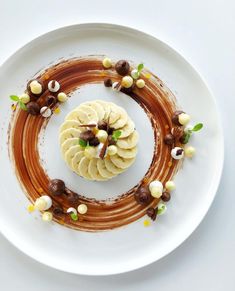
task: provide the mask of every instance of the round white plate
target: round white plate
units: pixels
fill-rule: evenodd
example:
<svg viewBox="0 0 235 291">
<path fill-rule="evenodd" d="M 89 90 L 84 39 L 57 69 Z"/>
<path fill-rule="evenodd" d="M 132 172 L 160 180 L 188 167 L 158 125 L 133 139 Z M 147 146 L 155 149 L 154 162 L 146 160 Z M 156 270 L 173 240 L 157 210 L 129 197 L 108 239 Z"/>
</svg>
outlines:
<svg viewBox="0 0 235 291">
<path fill-rule="evenodd" d="M 62 28 L 48 33 L 34 40 L 18 51 L 3 64 L 0 71 L 0 174 L 1 193 L 0 214 L 0 228 L 3 234 L 18 248 L 33 258 L 49 266 L 72 273 L 95 275 L 103 275 L 120 273 L 136 269 L 158 260 L 179 246 L 196 228 L 207 212 L 214 198 L 220 178 L 223 162 L 223 137 L 214 98 L 199 74 L 174 50 L 159 40 L 139 31 L 125 27 L 108 24 L 84 24 Z M 13 168 L 9 160 L 7 146 L 7 133 L 10 116 L 10 102 L 8 96 L 14 93 L 19 94 L 24 88 L 27 80 L 31 78 L 35 73 L 62 58 L 105 54 L 114 59 L 129 59 L 137 63 L 144 62 L 145 66 L 161 78 L 176 96 L 181 107 L 191 115 L 193 123 L 204 122 L 204 129 L 192 138 L 191 143 L 197 148 L 197 154 L 193 160 L 185 160 L 183 168 L 177 175 L 175 180 L 177 188 L 168 204 L 168 211 L 149 227 L 143 227 L 143 218 L 127 226 L 107 232 L 90 233 L 71 230 L 55 223 L 49 224 L 43 223 L 40 218 L 28 214 L 26 210 L 28 202 L 14 174 Z M 130 171 L 140 177 L 144 172 L 149 161 L 149 153 L 152 148 L 142 142 L 140 148 L 141 157 L 147 156 L 143 167 L 138 160 Z M 61 172 L 68 170 L 55 153 L 54 159 L 47 157 L 45 166 L 50 175 L 59 175 L 55 166 L 60 165 Z M 137 123 L 143 112 L 129 101 L 126 109 Z M 117 195 L 120 187 L 120 191 L 130 186 L 125 184 L 126 173 L 115 186 L 111 196 Z M 110 97 L 104 94 L 104 88 L 97 90 L 93 88 L 91 99 L 105 99 Z M 81 88 L 80 96 L 88 96 L 89 88 Z M 47 145 L 41 149 L 41 155 L 45 155 L 45 148 L 51 149 L 47 138 Z M 75 176 L 70 181 L 72 188 L 77 183 Z M 49 124 L 48 131 L 53 128 L 53 118 Z M 56 152 L 57 146 L 54 133 L 53 140 Z M 63 115 L 72 104 L 64 107 Z M 135 183 L 135 177 L 132 176 L 130 184 Z M 97 194 L 102 193 L 101 189 L 97 189 Z M 50 136 L 49 131 L 44 134 Z M 140 131 L 143 131 L 139 122 Z M 121 98 L 117 103 L 122 103 Z M 62 115 L 57 117 L 62 119 Z M 82 187 L 86 188 L 85 183 Z"/>
</svg>

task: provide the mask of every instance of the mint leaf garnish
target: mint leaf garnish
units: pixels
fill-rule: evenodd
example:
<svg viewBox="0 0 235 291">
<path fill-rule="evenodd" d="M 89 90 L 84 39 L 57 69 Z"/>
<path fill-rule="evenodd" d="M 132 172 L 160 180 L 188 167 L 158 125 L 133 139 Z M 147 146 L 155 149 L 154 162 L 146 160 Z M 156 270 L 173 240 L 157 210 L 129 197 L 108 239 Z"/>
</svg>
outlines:
<svg viewBox="0 0 235 291">
<path fill-rule="evenodd" d="M 19 97 L 15 95 L 11 95 L 10 98 L 12 101 L 19 101 Z"/>
<path fill-rule="evenodd" d="M 77 221 L 78 219 L 78 215 L 74 213 L 71 213 L 70 216 L 72 220 Z"/>
<path fill-rule="evenodd" d="M 21 109 L 27 111 L 27 107 L 26 106 L 23 102 L 19 101 L 19 105 Z"/>
<path fill-rule="evenodd" d="M 199 123 L 195 125 L 192 129 L 192 131 L 196 132 L 197 131 L 201 130 L 203 128 L 203 124 L 201 123 Z"/>
<path fill-rule="evenodd" d="M 142 62 L 141 64 L 139 64 L 137 68 L 139 74 L 142 70 L 143 70 L 144 66 Z"/>
<path fill-rule="evenodd" d="M 189 132 L 185 132 L 183 135 L 182 142 L 183 144 L 187 144 L 188 143 L 191 136 L 191 133 Z"/>
<path fill-rule="evenodd" d="M 114 131 L 112 135 L 112 139 L 115 141 L 117 141 L 120 136 L 121 136 L 122 132 L 119 130 L 115 130 L 117 131 Z"/>
<path fill-rule="evenodd" d="M 87 141 L 83 140 L 84 139 L 79 139 L 79 145 L 82 147 L 86 147 L 87 145 Z"/>
</svg>

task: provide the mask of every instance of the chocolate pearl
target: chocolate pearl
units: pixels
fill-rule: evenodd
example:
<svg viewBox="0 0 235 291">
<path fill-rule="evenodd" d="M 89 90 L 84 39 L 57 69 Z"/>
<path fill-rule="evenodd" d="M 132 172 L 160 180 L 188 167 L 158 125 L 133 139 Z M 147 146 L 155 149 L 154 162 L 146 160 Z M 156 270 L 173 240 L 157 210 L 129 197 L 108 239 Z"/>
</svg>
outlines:
<svg viewBox="0 0 235 291">
<path fill-rule="evenodd" d="M 115 142 L 112 138 L 112 135 L 109 135 L 108 138 L 108 144 L 111 145 L 116 145 L 116 140 Z"/>
<path fill-rule="evenodd" d="M 179 123 L 179 116 L 181 113 L 185 113 L 182 111 L 175 111 L 172 117 L 172 121 L 175 125 L 179 126 L 183 126 Z"/>
<path fill-rule="evenodd" d="M 40 79 L 32 79 L 34 80 L 30 80 L 27 85 L 27 88 L 29 95 L 37 97 L 41 96 L 45 90 L 45 87 L 43 83 Z M 32 93 L 30 86 L 30 84 L 32 81 L 36 81 L 41 84 L 42 88 L 42 92 L 38 94 L 36 94 Z"/>
<path fill-rule="evenodd" d="M 69 202 L 72 204 L 74 204 L 78 202 L 79 198 L 80 197 L 76 194 L 72 192 L 69 192 L 67 196 L 68 203 Z"/>
<path fill-rule="evenodd" d="M 87 130 L 85 131 L 80 134 L 80 138 L 85 141 L 89 141 L 95 138 L 95 133 L 94 135 L 93 131 L 89 130 Z"/>
<path fill-rule="evenodd" d="M 57 195 L 55 196 L 62 195 L 65 191 L 65 184 L 62 180 L 58 179 L 54 179 L 50 181 L 48 187 L 49 190 L 52 195 Z"/>
<path fill-rule="evenodd" d="M 170 133 L 168 134 L 164 137 L 164 143 L 168 145 L 170 145 L 174 144 L 175 140 L 175 137 L 171 134 Z"/>
<path fill-rule="evenodd" d="M 38 103 L 33 101 L 30 102 L 26 104 L 27 110 L 28 113 L 32 115 L 38 115 L 40 112 L 40 107 Z"/>
<path fill-rule="evenodd" d="M 46 105 L 49 106 L 55 105 L 57 101 L 57 98 L 51 95 L 50 95 L 46 97 Z"/>
<path fill-rule="evenodd" d="M 171 199 L 171 194 L 168 192 L 163 192 L 161 197 L 162 201 L 167 202 Z"/>
<path fill-rule="evenodd" d="M 63 214 L 64 214 L 62 207 L 55 207 L 53 210 L 53 214 L 59 216 Z"/>
<path fill-rule="evenodd" d="M 147 214 L 154 222 L 156 220 L 157 214 L 157 210 L 152 207 L 151 207 L 147 209 Z"/>
<path fill-rule="evenodd" d="M 110 78 L 106 78 L 105 80 L 104 78 L 104 86 L 107 87 L 112 87 L 112 80 Z"/>
<path fill-rule="evenodd" d="M 108 124 L 106 124 L 108 123 L 104 121 L 100 121 L 98 124 L 98 129 L 107 131 Z"/>
<path fill-rule="evenodd" d="M 89 141 L 89 145 L 92 146 L 98 146 L 100 143 L 99 139 L 97 137 L 93 138 L 93 139 Z"/>
<path fill-rule="evenodd" d="M 135 193 L 135 198 L 138 203 L 144 205 L 144 204 L 148 204 L 151 200 L 151 195 L 149 189 L 144 187 L 140 187 Z"/>
<path fill-rule="evenodd" d="M 123 76 L 127 75 L 129 72 L 130 67 L 129 63 L 125 60 L 119 60 L 115 65 L 115 69 L 117 72 L 119 74 Z"/>
</svg>

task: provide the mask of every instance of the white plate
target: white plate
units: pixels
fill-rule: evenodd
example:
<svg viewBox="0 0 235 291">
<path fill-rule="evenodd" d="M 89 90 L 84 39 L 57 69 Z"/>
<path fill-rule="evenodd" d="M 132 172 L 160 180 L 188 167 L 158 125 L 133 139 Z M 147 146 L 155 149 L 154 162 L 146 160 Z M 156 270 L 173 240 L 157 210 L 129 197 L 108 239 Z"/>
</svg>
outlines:
<svg viewBox="0 0 235 291">
<path fill-rule="evenodd" d="M 1 190 L 0 217 L 0 228 L 3 234 L 18 248 L 33 258 L 49 266 L 72 273 L 95 275 L 103 275 L 121 273 L 139 268 L 157 260 L 174 250 L 178 246 L 194 231 L 207 212 L 214 198 L 220 178 L 223 162 L 223 137 L 214 98 L 202 79 L 199 75 L 179 54 L 164 43 L 142 32 L 125 27 L 108 24 L 84 24 L 62 28 L 46 34 L 34 40 L 18 51 L 3 64 L 0 71 L 0 122 L 1 126 L 0 137 L 0 176 Z M 124 58 L 130 59 L 136 63 L 144 62 L 145 66 L 160 77 L 176 96 L 180 105 L 192 116 L 193 122 L 204 122 L 204 129 L 192 139 L 192 144 L 197 148 L 197 156 L 192 160 L 186 160 L 182 169 L 178 174 L 176 178 L 177 189 L 168 205 L 168 212 L 148 228 L 143 226 L 143 218 L 125 227 L 111 231 L 95 233 L 74 231 L 56 224 L 47 224 L 27 213 L 26 208 L 28 202 L 20 187 L 8 158 L 7 145 L 7 129 L 10 113 L 10 104 L 8 96 L 13 93 L 20 93 L 24 88 L 25 84 L 36 72 L 63 57 L 76 57 L 91 54 L 105 54 L 115 59 Z M 131 109 L 131 100 L 128 106 L 128 110 L 137 123 L 140 109 L 135 112 L 136 105 Z M 52 159 L 47 159 L 47 168 L 51 175 L 57 175 Z M 142 175 L 148 162 L 142 168 L 137 160 L 137 167 L 133 171 Z M 144 155 L 145 145 L 141 144 L 141 155 Z M 55 161 L 55 165 L 64 165 L 61 161 Z M 90 89 L 83 88 L 85 96 Z M 102 96 L 94 96 L 90 99 L 102 98 Z M 120 187 L 127 187 L 119 181 Z M 75 181 L 71 179 L 71 186 Z M 116 195 L 115 190 L 111 195 Z"/>
</svg>

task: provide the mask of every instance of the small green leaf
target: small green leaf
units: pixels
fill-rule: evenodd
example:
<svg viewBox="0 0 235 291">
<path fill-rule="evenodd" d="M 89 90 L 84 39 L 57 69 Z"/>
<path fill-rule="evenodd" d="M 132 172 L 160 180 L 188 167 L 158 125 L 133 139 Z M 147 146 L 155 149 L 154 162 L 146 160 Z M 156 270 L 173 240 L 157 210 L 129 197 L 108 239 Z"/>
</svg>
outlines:
<svg viewBox="0 0 235 291">
<path fill-rule="evenodd" d="M 19 101 L 19 105 L 21 109 L 27 111 L 27 107 L 26 106 L 23 102 Z"/>
<path fill-rule="evenodd" d="M 203 124 L 201 123 L 199 123 L 195 125 L 192 129 L 192 131 L 196 132 L 197 131 L 201 130 L 203 128 Z"/>
<path fill-rule="evenodd" d="M 72 220 L 77 221 L 78 219 L 78 215 L 74 213 L 71 213 L 70 216 Z"/>
<path fill-rule="evenodd" d="M 122 132 L 119 130 L 115 130 L 117 131 L 114 131 L 112 135 L 112 139 L 115 141 L 117 141 L 120 136 L 121 136 Z"/>
<path fill-rule="evenodd" d="M 10 98 L 12 101 L 19 101 L 19 97 L 15 95 L 11 95 Z"/>
<path fill-rule="evenodd" d="M 139 73 L 143 70 L 144 66 L 144 64 L 142 63 L 138 65 L 137 69 Z"/>
<path fill-rule="evenodd" d="M 191 132 L 189 131 L 187 132 L 185 132 L 183 136 L 182 141 L 183 144 L 187 144 L 188 143 L 191 136 Z"/>
<path fill-rule="evenodd" d="M 157 215 L 162 215 L 166 212 L 167 208 L 165 204 L 161 203 L 158 205 L 157 211 Z"/>
<path fill-rule="evenodd" d="M 83 140 L 84 139 L 79 139 L 79 145 L 82 147 L 86 147 L 87 145 L 87 141 Z"/>
</svg>

